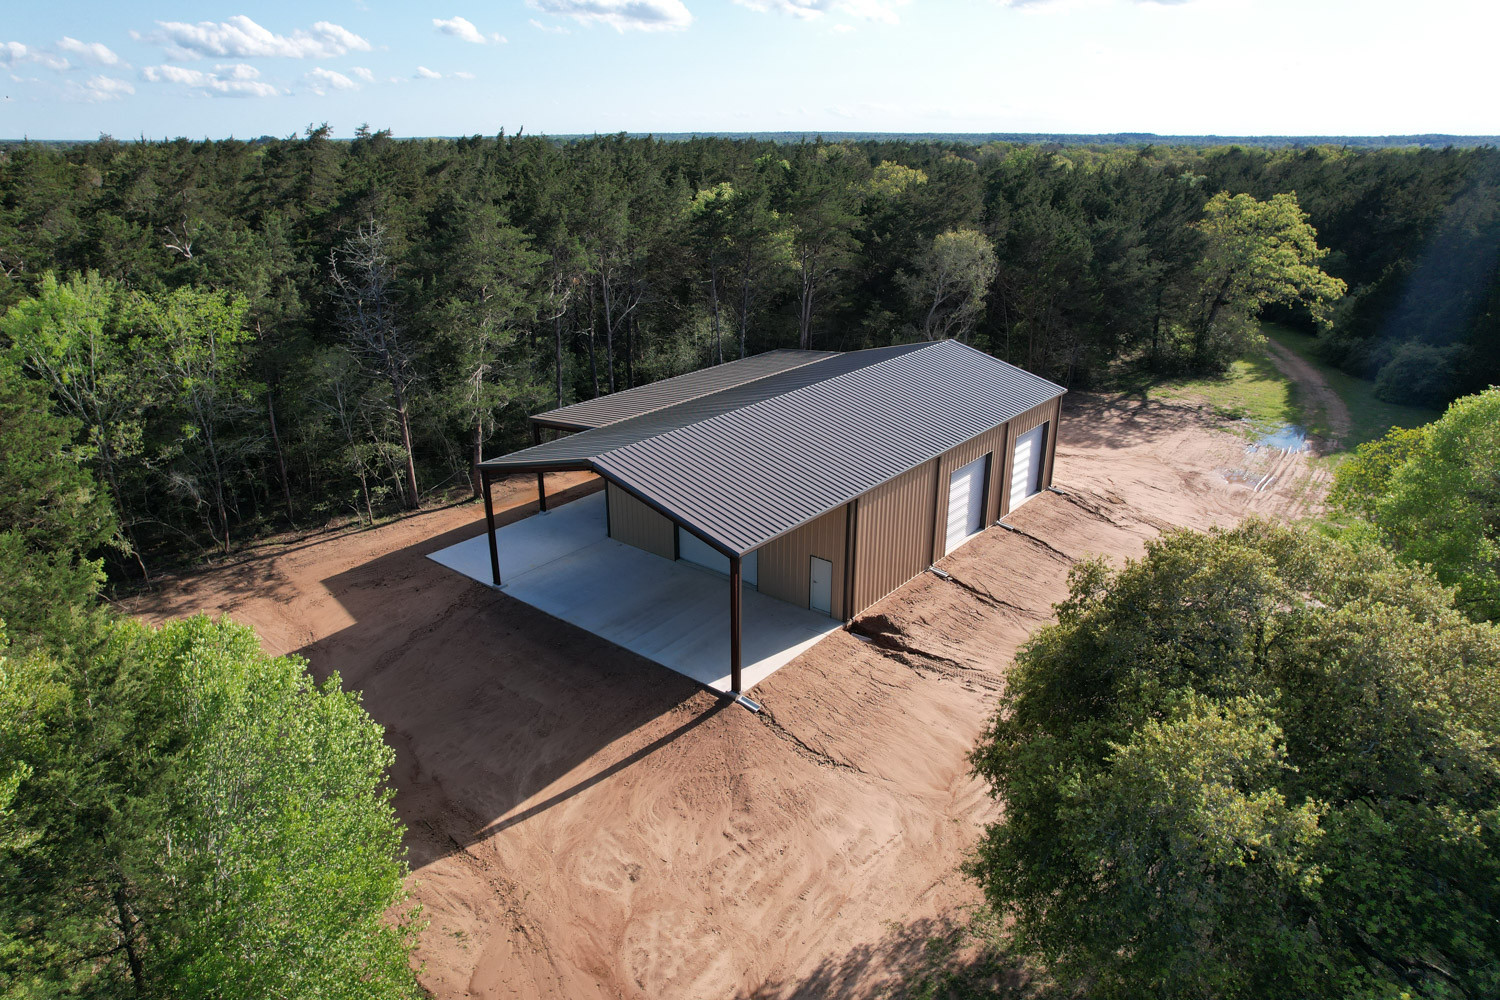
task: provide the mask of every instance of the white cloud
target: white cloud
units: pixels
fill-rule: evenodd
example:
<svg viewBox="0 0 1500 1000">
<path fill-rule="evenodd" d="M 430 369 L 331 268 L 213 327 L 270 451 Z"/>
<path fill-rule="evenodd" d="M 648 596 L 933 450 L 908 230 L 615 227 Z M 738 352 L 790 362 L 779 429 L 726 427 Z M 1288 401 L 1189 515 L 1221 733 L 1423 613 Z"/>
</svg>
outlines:
<svg viewBox="0 0 1500 1000">
<path fill-rule="evenodd" d="M 565 35 L 570 33 L 566 27 L 561 25 L 550 26 L 545 24 L 535 18 L 529 20 L 529 24 L 536 29 L 545 32 Z"/>
<path fill-rule="evenodd" d="M 142 78 L 150 82 L 167 83 L 195 89 L 210 96 L 249 97 L 271 97 L 280 94 L 275 86 L 259 80 L 259 70 L 246 64 L 217 65 L 211 72 L 170 65 L 147 67 L 142 71 Z"/>
<path fill-rule="evenodd" d="M 622 32 L 630 29 L 641 30 L 682 30 L 693 21 L 692 15 L 680 0 L 528 0 L 529 5 L 534 9 L 550 14 L 569 17 L 583 24 L 605 23 Z"/>
<path fill-rule="evenodd" d="M 1071 6 L 1077 6 L 1078 0 L 995 0 L 1001 6 L 1026 9 L 1046 7 L 1061 7 L 1065 9 Z M 1169 6 L 1181 6 L 1194 2 L 1194 0 L 1133 0 L 1137 5 L 1154 7 Z"/>
<path fill-rule="evenodd" d="M 475 74 L 467 71 L 456 71 L 451 75 L 454 77 L 466 80 L 471 80 L 475 79 Z"/>
<path fill-rule="evenodd" d="M 419 64 L 414 77 L 422 79 L 440 79 L 442 74 Z"/>
<path fill-rule="evenodd" d="M 463 41 L 476 44 L 497 43 L 503 43 L 507 40 L 499 33 L 484 34 L 471 22 L 461 16 L 456 16 L 448 20 L 433 18 L 432 23 L 440 31 Z"/>
<path fill-rule="evenodd" d="M 352 72 L 360 79 L 366 82 L 371 83 L 375 82 L 375 78 L 373 73 L 370 69 L 363 67 L 353 67 Z"/>
<path fill-rule="evenodd" d="M 893 24 L 900 23 L 896 8 L 905 4 L 909 0 L 734 0 L 741 5 L 760 12 L 774 12 L 788 15 L 804 20 L 815 20 L 831 12 L 837 11 L 862 20 Z"/>
<path fill-rule="evenodd" d="M 82 61 L 101 66 L 113 66 L 120 63 L 120 57 L 101 42 L 86 43 L 66 35 L 55 44 L 59 50 L 76 54 Z"/>
<path fill-rule="evenodd" d="M 904 4 L 907 0 L 840 0 L 838 6 L 841 11 L 859 19 L 889 24 L 900 23 L 895 8 Z"/>
<path fill-rule="evenodd" d="M 50 69 L 59 71 L 67 69 L 70 64 L 66 58 L 31 47 L 19 42 L 0 42 L 0 65 L 8 69 L 15 68 L 24 63 L 35 63 Z"/>
<path fill-rule="evenodd" d="M 370 51 L 372 46 L 366 39 L 338 25 L 325 21 L 316 22 L 310 30 L 297 29 L 289 35 L 275 34 L 244 15 L 237 15 L 224 22 L 203 21 L 196 24 L 158 21 L 159 31 L 145 36 L 145 40 L 165 44 L 172 59 L 196 59 L 208 56 L 245 58 L 250 57 L 326 58 L 342 55 L 350 51 Z"/>
<path fill-rule="evenodd" d="M 816 19 L 824 15 L 833 5 L 832 0 L 735 0 L 741 5 L 760 12 L 776 12 L 789 15 L 806 20 Z"/>
<path fill-rule="evenodd" d="M 319 96 L 323 96 L 331 90 L 346 91 L 358 89 L 358 85 L 347 76 L 335 71 L 317 67 L 305 75 L 304 79 L 311 85 L 314 92 Z"/>
<path fill-rule="evenodd" d="M 95 75 L 82 84 L 70 82 L 64 94 L 64 99 L 89 103 L 98 103 L 115 100 L 120 100 L 135 93 L 135 87 L 125 80 L 99 75 Z"/>
</svg>

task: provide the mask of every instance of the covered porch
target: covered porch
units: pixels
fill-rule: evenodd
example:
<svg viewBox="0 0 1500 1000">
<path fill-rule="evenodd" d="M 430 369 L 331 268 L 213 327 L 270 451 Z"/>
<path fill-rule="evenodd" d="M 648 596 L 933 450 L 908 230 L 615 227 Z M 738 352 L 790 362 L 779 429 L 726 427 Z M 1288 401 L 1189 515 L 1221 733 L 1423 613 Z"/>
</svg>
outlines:
<svg viewBox="0 0 1500 1000">
<path fill-rule="evenodd" d="M 837 620 L 761 594 L 748 585 L 740 585 L 739 601 L 732 599 L 730 579 L 691 563 L 665 559 L 608 537 L 605 494 L 600 492 L 484 533 L 430 555 L 434 561 L 492 587 L 497 569 L 503 593 L 724 693 L 743 693 L 840 626 Z"/>
</svg>

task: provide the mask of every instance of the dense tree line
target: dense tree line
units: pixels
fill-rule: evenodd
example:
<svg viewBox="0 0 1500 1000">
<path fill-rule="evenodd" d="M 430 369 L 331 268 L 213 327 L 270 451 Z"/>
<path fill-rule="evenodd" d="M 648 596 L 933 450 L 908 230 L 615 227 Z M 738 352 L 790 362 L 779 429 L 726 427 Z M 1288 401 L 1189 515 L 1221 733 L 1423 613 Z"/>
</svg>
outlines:
<svg viewBox="0 0 1500 1000">
<path fill-rule="evenodd" d="M 75 420 L 122 519 L 127 551 L 112 567 L 145 574 L 162 556 L 211 550 L 270 527 L 375 515 L 472 482 L 475 458 L 526 443 L 524 414 L 771 347 L 849 349 L 951 335 L 1072 386 L 1085 386 L 1122 358 L 1169 370 L 1221 368 L 1245 346 L 1266 314 L 1322 331 L 1332 357 L 1406 399 L 1445 400 L 1500 376 L 1500 347 L 1494 334 L 1497 153 L 1488 149 L 1428 151 L 1107 149 L 880 141 L 783 145 L 751 139 L 668 142 L 613 136 L 564 143 L 527 136 L 401 142 L 365 128 L 349 143 L 315 127 L 287 140 L 12 145 L 0 152 L 0 346 Z"/>
<path fill-rule="evenodd" d="M 121 542 L 107 494 L 95 483 L 75 419 L 51 414 L 42 386 L 0 360 L 0 997 L 420 997 L 409 960 L 418 916 L 405 898 L 402 835 L 385 778 L 395 757 L 355 694 L 341 689 L 337 676 L 315 685 L 299 657 L 266 657 L 251 629 L 201 616 L 155 629 L 113 614 L 98 600 L 103 566 L 86 553 Z"/>
</svg>

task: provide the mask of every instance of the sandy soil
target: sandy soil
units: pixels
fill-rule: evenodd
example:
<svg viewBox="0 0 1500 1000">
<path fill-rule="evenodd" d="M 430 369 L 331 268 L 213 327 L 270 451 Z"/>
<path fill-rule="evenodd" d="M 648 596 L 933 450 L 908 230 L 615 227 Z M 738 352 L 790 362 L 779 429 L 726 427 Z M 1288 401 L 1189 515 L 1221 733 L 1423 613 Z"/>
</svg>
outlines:
<svg viewBox="0 0 1500 1000">
<path fill-rule="evenodd" d="M 422 514 L 379 528 L 264 553 L 256 559 L 171 581 L 132 609 L 151 620 L 202 611 L 229 614 L 256 627 L 268 651 L 301 653 L 320 677 L 335 669 L 356 688 L 398 752 L 396 805 L 408 828 L 412 891 L 431 922 L 421 941 L 422 980 L 436 997 L 860 997 L 880 994 L 932 933 L 976 895 L 956 869 L 995 806 L 967 772 L 966 758 L 1018 645 L 1049 617 L 1074 559 L 1096 554 L 1125 559 L 1165 527 L 1228 524 L 1251 512 L 1292 519 L 1315 507 L 1324 484 L 1304 454 L 1246 453 L 1244 440 L 1217 428 L 1204 412 L 1183 405 L 1106 401 L 1074 394 L 1064 412 L 1053 493 L 1044 493 L 940 563 L 952 580 L 924 574 L 868 611 L 850 632 L 838 632 L 755 689 L 765 714 L 724 706 L 687 680 L 454 574 L 422 557 L 478 531 L 483 513 L 475 504 Z M 531 480 L 502 493 L 507 519 L 531 513 Z M 1221 474 L 1249 463 L 1272 475 L 1259 493 Z M 598 487 L 581 475 L 553 484 L 577 494 Z"/>
</svg>

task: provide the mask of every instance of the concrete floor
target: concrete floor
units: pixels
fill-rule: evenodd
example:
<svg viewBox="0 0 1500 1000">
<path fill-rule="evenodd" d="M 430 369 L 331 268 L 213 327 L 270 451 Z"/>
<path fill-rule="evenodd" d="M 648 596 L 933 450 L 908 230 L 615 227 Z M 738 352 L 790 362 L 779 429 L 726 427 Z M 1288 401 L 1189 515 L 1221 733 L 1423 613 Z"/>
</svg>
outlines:
<svg viewBox="0 0 1500 1000">
<path fill-rule="evenodd" d="M 600 492 L 497 529 L 503 593 L 723 692 L 729 690 L 729 594 L 727 578 L 684 561 L 669 561 L 607 537 L 604 492 Z M 841 625 L 832 618 L 765 596 L 748 586 L 743 591 L 742 684 L 746 691 Z M 491 575 L 486 535 L 482 534 L 429 555 L 432 560 L 489 586 Z"/>
</svg>

